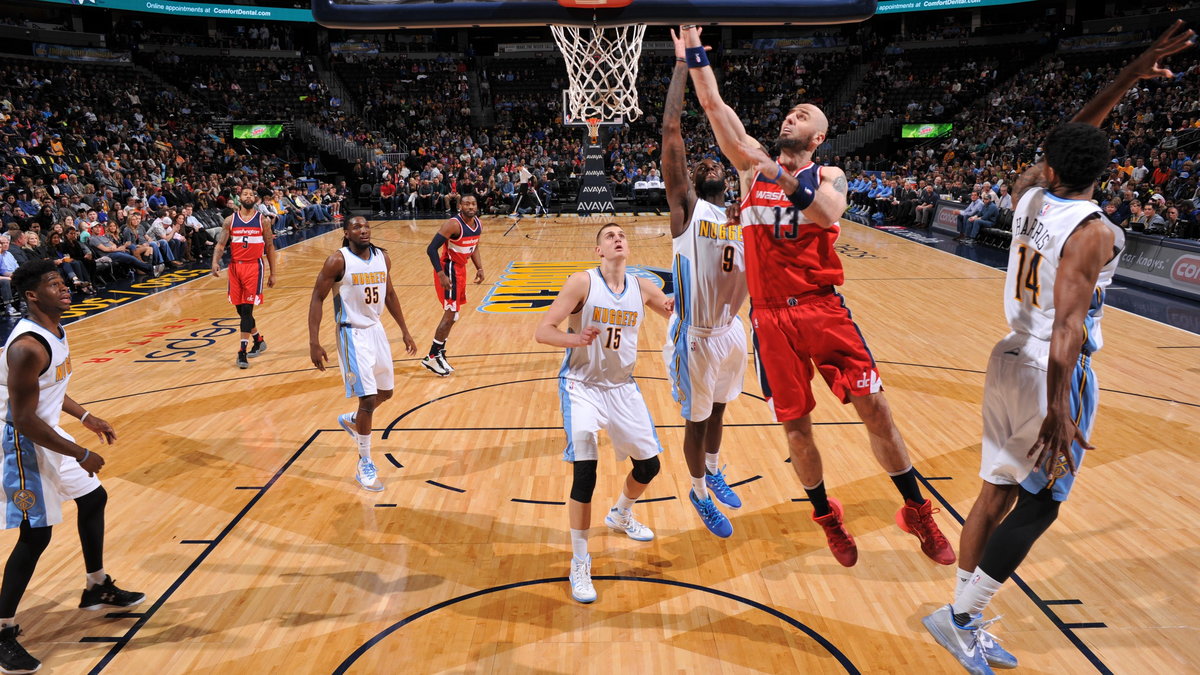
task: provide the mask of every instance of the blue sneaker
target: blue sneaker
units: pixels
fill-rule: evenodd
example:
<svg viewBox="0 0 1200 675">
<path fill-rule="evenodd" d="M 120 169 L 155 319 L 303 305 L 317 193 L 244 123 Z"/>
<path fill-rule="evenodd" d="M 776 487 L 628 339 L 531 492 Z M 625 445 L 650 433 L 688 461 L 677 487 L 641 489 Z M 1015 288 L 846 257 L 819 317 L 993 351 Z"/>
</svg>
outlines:
<svg viewBox="0 0 1200 675">
<path fill-rule="evenodd" d="M 726 483 L 724 473 L 726 466 L 722 466 L 722 469 L 714 474 L 709 474 L 706 469 L 705 483 L 708 489 L 712 491 L 718 501 L 730 508 L 735 509 L 741 508 L 742 504 L 741 500 Z"/>
<path fill-rule="evenodd" d="M 999 639 L 987 631 L 987 627 L 1000 620 L 1001 616 L 982 622 L 982 615 L 973 615 L 973 620 L 977 623 L 980 644 L 983 650 L 987 663 L 995 669 L 1015 669 L 1019 665 L 1016 657 L 999 645 Z"/>
<path fill-rule="evenodd" d="M 355 423 L 353 419 L 354 415 L 353 413 L 339 415 L 338 420 L 339 426 L 350 435 L 357 442 L 358 435 L 356 430 Z"/>
<path fill-rule="evenodd" d="M 987 661 L 980 640 L 979 619 L 974 617 L 966 627 L 960 627 L 955 623 L 951 605 L 945 605 L 922 620 L 923 625 L 941 646 L 951 653 L 966 670 L 973 675 L 995 675 Z"/>
<path fill-rule="evenodd" d="M 731 523 L 716 507 L 711 497 L 699 501 L 694 492 L 689 489 L 689 498 L 708 530 L 720 538 L 727 538 L 732 535 L 733 529 Z"/>
<path fill-rule="evenodd" d="M 363 489 L 373 492 L 379 492 L 384 489 L 383 485 L 377 476 L 377 468 L 369 458 L 359 458 L 358 467 L 356 474 L 356 480 Z"/>
</svg>

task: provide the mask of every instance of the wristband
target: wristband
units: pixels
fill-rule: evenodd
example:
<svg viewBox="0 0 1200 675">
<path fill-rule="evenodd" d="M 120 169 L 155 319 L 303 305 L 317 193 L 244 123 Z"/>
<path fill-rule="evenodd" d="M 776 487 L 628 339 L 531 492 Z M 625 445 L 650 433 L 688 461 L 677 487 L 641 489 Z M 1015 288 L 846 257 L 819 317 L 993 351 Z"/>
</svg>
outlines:
<svg viewBox="0 0 1200 675">
<path fill-rule="evenodd" d="M 85 453 L 82 457 L 77 460 L 77 462 L 81 463 L 87 459 L 90 455 L 90 450 L 86 449 L 85 448 Z"/>
<path fill-rule="evenodd" d="M 85 413 L 78 419 L 81 423 L 90 415 L 90 411 L 85 411 Z"/>
<path fill-rule="evenodd" d="M 686 48 L 687 59 L 689 68 L 700 68 L 710 66 L 710 64 L 704 46 Z"/>
<path fill-rule="evenodd" d="M 812 188 L 801 183 L 794 192 L 787 196 L 791 203 L 802 211 L 808 208 L 815 199 L 815 192 Z"/>
<path fill-rule="evenodd" d="M 687 59 L 681 57 L 677 57 L 676 56 L 675 61 L 679 63 L 687 63 Z"/>
<path fill-rule="evenodd" d="M 777 175 L 776 175 L 773 180 L 778 183 L 779 178 L 783 175 L 784 171 L 782 166 L 779 166 Z"/>
</svg>

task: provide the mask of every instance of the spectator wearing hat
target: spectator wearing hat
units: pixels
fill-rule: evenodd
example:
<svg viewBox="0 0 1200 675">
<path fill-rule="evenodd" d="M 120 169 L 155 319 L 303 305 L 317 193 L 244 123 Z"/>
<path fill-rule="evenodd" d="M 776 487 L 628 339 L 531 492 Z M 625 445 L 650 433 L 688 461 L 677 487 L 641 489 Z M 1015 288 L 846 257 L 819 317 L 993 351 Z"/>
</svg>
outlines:
<svg viewBox="0 0 1200 675">
<path fill-rule="evenodd" d="M 169 204 L 167 198 L 163 195 L 163 191 L 161 187 L 154 188 L 154 192 L 147 200 L 148 208 L 153 212 L 157 212 L 166 207 Z"/>
</svg>

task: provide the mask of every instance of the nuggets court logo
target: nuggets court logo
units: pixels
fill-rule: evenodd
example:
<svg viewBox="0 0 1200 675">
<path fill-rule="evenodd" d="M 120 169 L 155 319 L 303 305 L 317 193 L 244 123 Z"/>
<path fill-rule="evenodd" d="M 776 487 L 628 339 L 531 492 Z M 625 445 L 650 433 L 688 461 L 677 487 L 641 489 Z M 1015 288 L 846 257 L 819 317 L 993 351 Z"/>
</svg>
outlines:
<svg viewBox="0 0 1200 675">
<path fill-rule="evenodd" d="M 490 290 L 478 308 L 479 312 L 494 313 L 538 313 L 546 311 L 553 302 L 562 286 L 571 274 L 597 267 L 597 261 L 580 261 L 576 262 L 511 262 Z M 627 271 L 636 277 L 649 279 L 670 295 L 674 293 L 672 273 L 668 270 L 643 266 L 628 266 Z"/>
<path fill-rule="evenodd" d="M 35 506 L 37 502 L 35 493 L 27 489 L 21 489 L 14 492 L 12 500 L 14 505 L 23 512 L 27 512 Z"/>
</svg>

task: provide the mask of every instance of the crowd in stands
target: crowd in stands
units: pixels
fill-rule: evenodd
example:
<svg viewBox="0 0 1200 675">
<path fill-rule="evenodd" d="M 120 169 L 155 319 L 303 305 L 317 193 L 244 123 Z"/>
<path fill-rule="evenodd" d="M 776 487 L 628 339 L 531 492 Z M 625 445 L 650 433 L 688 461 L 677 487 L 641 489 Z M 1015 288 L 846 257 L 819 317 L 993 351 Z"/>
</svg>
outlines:
<svg viewBox="0 0 1200 675">
<path fill-rule="evenodd" d="M 558 55 L 532 58 L 335 53 L 328 60 L 356 103 L 355 112 L 334 103 L 312 59 L 179 56 L 169 45 L 247 47 L 295 44 L 292 30 L 271 24 L 223 27 L 216 37 L 171 37 L 136 24 L 128 32 L 132 44 L 156 44 L 137 57 L 162 79 L 135 70 L 85 66 L 2 65 L 0 154 L 8 166 L 0 179 L 0 221 L 27 234 L 14 249 L 25 250 L 33 233 L 38 248 L 70 246 L 72 229 L 84 246 L 99 224 L 125 230 L 132 211 L 142 211 L 143 240 L 123 238 L 130 255 L 149 270 L 202 253 L 218 223 L 181 212 L 190 204 L 198 214 L 232 210 L 233 187 L 245 181 L 259 187 L 281 230 L 334 219 L 343 197 L 357 196 L 380 215 L 443 215 L 455 210 L 463 195 L 477 196 L 482 214 L 539 213 L 558 208 L 576 190 L 583 170 L 583 127 L 563 127 L 562 93 L 567 77 Z M 996 48 L 973 48 L 960 59 L 944 59 L 942 50 L 899 50 L 860 30 L 853 48 L 764 50 L 756 54 L 714 54 L 726 99 L 735 104 L 750 134 L 769 143 L 794 102 L 813 101 L 828 110 L 831 137 L 887 116 L 898 123 L 948 120 L 954 125 L 950 136 L 918 145 L 887 143 L 882 154 L 817 159 L 843 167 L 852 180 L 851 215 L 904 225 L 928 226 L 938 198 L 948 197 L 967 204 L 960 217 L 961 239 L 973 240 L 1001 224 L 1012 205 L 1008 190 L 1023 169 L 1039 159 L 1038 139 L 1072 113 L 1129 58 L 1129 52 L 1051 53 L 1052 43 L 1014 57 Z M 1200 141 L 1200 72 L 1195 55 L 1183 55 L 1170 82 L 1149 80 L 1118 106 L 1108 126 L 1114 142 L 1114 162 L 1097 196 L 1122 225 L 1136 231 L 1195 238 L 1200 200 L 1193 161 Z M 240 144 L 215 131 L 205 114 L 307 119 L 320 129 L 380 153 L 380 160 L 348 164 L 348 185 L 322 186 L 313 197 L 295 190 L 297 175 L 309 175 L 286 147 L 269 151 Z M 661 190 L 660 114 L 673 65 L 671 54 L 643 54 L 640 76 L 641 117 L 605 132 L 602 145 L 614 197 L 628 199 Z M 721 157 L 702 112 L 689 100 L 682 124 L 689 161 Z M 84 292 L 97 276 L 93 265 L 73 258 L 64 263 L 65 275 Z M 863 81 L 841 107 L 833 101 L 858 61 L 868 65 Z M 965 37 L 965 29 L 947 25 L 933 38 Z M 149 204 L 160 192 L 166 204 Z M 50 245 L 45 233 L 61 235 Z"/>
<path fill-rule="evenodd" d="M 953 118 L 952 136 L 866 164 L 865 168 L 883 171 L 878 181 L 859 180 L 853 213 L 902 224 L 917 224 L 932 211 L 916 208 L 929 201 L 924 187 L 931 186 L 934 193 L 969 203 L 971 219 L 988 198 L 1004 213 L 1001 190 L 1041 156 L 1039 141 L 1054 127 L 1070 117 L 1103 86 L 1112 81 L 1118 68 L 1128 61 L 1135 50 L 1047 56 L 1039 66 L 1028 68 L 1006 85 L 980 95 L 971 106 Z M 1114 221 L 1130 230 L 1190 239 L 1200 238 L 1200 199 L 1195 162 L 1200 140 L 1200 57 L 1186 53 L 1174 64 L 1176 79 L 1144 81 L 1117 105 L 1105 129 L 1112 139 L 1112 166 L 1100 182 L 1097 199 L 1106 206 L 1111 204 Z M 855 158 L 842 164 L 853 177 L 863 178 L 861 163 Z M 973 240 L 979 233 L 960 224 L 964 239 Z M 994 218 L 983 217 L 982 229 L 995 226 Z"/>
<path fill-rule="evenodd" d="M 35 257 L 54 260 L 71 286 L 83 294 L 93 292 L 96 285 L 124 274 L 155 274 L 202 257 L 220 230 L 222 218 L 233 211 L 238 185 L 253 184 L 264 197 L 261 208 L 277 216 L 279 232 L 335 219 L 347 187 L 322 184 L 313 192 L 297 189 L 296 175 L 306 166 L 299 160 L 222 137 L 200 116 L 189 115 L 186 95 L 176 96 L 152 78 L 126 66 L 84 66 L 11 61 L 0 68 L 0 232 L 7 232 L 8 256 L 0 256 L 0 290 L 9 315 L 14 312 L 8 281 L 14 266 Z"/>
</svg>

